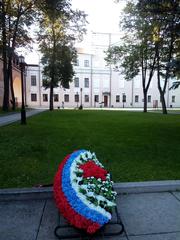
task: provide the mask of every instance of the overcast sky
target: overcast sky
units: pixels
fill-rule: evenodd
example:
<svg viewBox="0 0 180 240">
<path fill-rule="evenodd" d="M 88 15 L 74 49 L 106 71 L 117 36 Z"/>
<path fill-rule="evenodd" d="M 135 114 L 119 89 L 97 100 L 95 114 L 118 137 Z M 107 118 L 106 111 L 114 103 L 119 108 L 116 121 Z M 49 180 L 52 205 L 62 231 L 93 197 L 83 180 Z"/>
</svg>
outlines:
<svg viewBox="0 0 180 240">
<path fill-rule="evenodd" d="M 90 38 L 89 35 L 93 32 L 118 33 L 119 31 L 119 21 L 120 15 L 122 10 L 125 5 L 125 0 L 121 0 L 120 3 L 115 3 L 114 0 L 72 0 L 72 7 L 73 9 L 77 9 L 85 11 L 88 15 L 87 19 L 89 23 L 87 26 L 88 33 L 84 38 L 84 42 L 78 44 L 78 46 L 82 45 L 84 47 L 90 42 Z M 27 63 L 38 64 L 39 60 L 39 56 L 36 54 L 37 50 L 37 48 L 35 51 L 31 53 L 26 55 L 26 59 Z"/>
<path fill-rule="evenodd" d="M 72 8 L 76 8 L 82 10 L 84 10 L 88 15 L 87 20 L 88 18 L 89 23 L 88 28 L 90 31 L 99 32 L 118 32 L 119 30 L 119 19 L 120 13 L 124 5 L 124 1 L 121 0 L 121 3 L 115 3 L 114 0 L 72 0 Z"/>
</svg>

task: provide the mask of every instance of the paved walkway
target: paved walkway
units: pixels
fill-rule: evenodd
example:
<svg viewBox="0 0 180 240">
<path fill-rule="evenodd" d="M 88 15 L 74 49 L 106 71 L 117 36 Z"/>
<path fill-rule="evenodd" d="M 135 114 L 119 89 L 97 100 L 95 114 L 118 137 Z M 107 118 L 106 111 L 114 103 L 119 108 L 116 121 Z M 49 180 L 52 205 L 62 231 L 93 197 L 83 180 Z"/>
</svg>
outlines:
<svg viewBox="0 0 180 240">
<path fill-rule="evenodd" d="M 180 181 L 173 181 L 169 182 L 165 181 L 165 182 L 134 183 L 120 184 L 115 184 L 115 188 L 118 192 L 117 201 L 118 210 L 125 228 L 123 235 L 114 237 L 94 237 L 93 240 L 100 239 L 125 240 L 180 240 Z M 34 188 L 30 189 L 0 190 L 0 240 L 54 240 L 58 239 L 54 235 L 54 229 L 58 222 L 58 212 L 52 198 L 52 188 Z M 68 235 L 76 232 L 73 228 L 63 229 L 63 234 Z M 60 223 L 65 221 L 61 216 Z M 106 230 L 111 226 L 107 225 Z M 78 239 L 86 239 L 84 238 L 75 238 Z M 114 214 L 113 219 L 116 217 Z"/>
<path fill-rule="evenodd" d="M 21 117 L 21 113 L 20 112 L 18 113 L 14 113 L 1 116 L 0 117 L 0 126 L 2 126 L 10 124 L 17 121 L 20 121 Z M 46 110 L 44 109 L 32 109 L 34 110 L 30 110 L 26 111 L 26 117 L 29 117 L 40 113 Z"/>
</svg>

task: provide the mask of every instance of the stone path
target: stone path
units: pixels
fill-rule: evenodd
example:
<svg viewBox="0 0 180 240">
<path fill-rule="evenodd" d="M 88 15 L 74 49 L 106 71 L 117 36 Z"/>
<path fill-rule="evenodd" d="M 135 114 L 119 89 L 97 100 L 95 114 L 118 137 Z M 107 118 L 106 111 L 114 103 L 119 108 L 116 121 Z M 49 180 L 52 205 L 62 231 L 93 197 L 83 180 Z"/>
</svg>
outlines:
<svg viewBox="0 0 180 240">
<path fill-rule="evenodd" d="M 125 227 L 125 231 L 121 236 L 107 237 L 94 237 L 93 240 L 99 239 L 126 240 L 180 240 L 180 181 L 176 181 L 175 185 L 170 184 L 169 191 L 163 185 L 158 183 L 158 188 L 155 186 L 157 183 L 148 183 L 152 186 L 148 187 L 149 186 L 142 187 L 143 184 L 138 188 L 136 183 L 136 192 L 133 191 L 132 183 L 128 187 L 127 183 L 124 189 L 122 184 L 114 186 L 118 192 L 117 203 L 118 211 Z M 3 240 L 54 240 L 58 239 L 54 235 L 54 229 L 58 223 L 58 212 L 53 201 L 51 188 L 34 188 L 30 189 L 0 190 L 0 239 Z M 67 236 L 72 232 L 76 232 L 72 227 L 64 230 L 61 232 Z M 65 221 L 61 216 L 60 223 L 65 222 Z M 75 238 L 78 239 L 86 239 L 84 238 Z M 160 185 L 161 185 L 162 189 L 159 188 Z M 116 217 L 114 214 L 113 219 Z M 179 191 L 175 191 L 176 188 Z M 166 187 L 168 187 L 166 182 Z"/>
<path fill-rule="evenodd" d="M 0 117 L 0 126 L 4 126 L 12 123 L 18 121 L 20 121 L 21 117 L 21 113 L 11 113 L 13 114 L 8 114 L 4 116 L 5 115 L 1 116 Z M 46 110 L 44 109 L 32 109 L 34 110 L 30 110 L 26 112 L 26 117 L 29 117 L 40 113 Z"/>
</svg>

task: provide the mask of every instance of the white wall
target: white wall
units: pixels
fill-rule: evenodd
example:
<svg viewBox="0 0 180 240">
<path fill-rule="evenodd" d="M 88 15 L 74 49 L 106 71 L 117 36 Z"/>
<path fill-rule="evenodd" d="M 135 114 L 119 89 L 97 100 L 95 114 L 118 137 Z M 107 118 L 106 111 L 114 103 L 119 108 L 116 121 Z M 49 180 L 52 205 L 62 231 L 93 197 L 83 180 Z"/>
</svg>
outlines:
<svg viewBox="0 0 180 240">
<path fill-rule="evenodd" d="M 54 108 L 61 106 L 63 101 L 65 107 L 72 107 L 74 108 L 80 105 L 81 101 L 81 93 L 80 89 L 82 88 L 82 103 L 84 107 L 100 107 L 100 102 L 104 102 L 104 96 L 106 95 L 108 99 L 108 106 L 119 107 L 137 107 L 143 107 L 143 92 L 142 87 L 141 74 L 130 81 L 126 81 L 121 73 L 113 71 L 110 67 L 105 66 L 104 55 L 104 48 L 101 48 L 93 52 L 92 50 L 93 54 L 86 53 L 82 53 L 78 54 L 79 66 L 74 66 L 75 71 L 76 73 L 75 77 L 79 77 L 79 87 L 77 88 L 74 87 L 74 82 L 70 83 L 70 89 L 64 89 L 61 87 L 54 89 L 54 94 L 59 94 L 59 101 L 54 103 Z M 27 98 L 27 102 L 28 106 L 37 106 L 48 107 L 50 102 L 43 102 L 43 94 L 48 94 L 48 101 L 49 99 L 49 90 L 45 90 L 42 86 L 42 77 L 41 73 L 42 65 L 39 69 L 39 66 L 29 66 L 28 68 L 26 80 Z M 168 89 L 173 84 L 171 79 L 167 88 L 166 96 L 165 96 L 168 108 L 171 104 L 173 108 L 174 107 L 180 107 L 180 88 L 173 90 L 169 91 Z M 158 106 L 161 107 L 159 92 L 157 86 L 157 80 L 156 76 L 154 76 L 147 95 L 151 96 L 148 103 L 148 107 L 153 107 L 154 100 L 158 101 Z M 36 75 L 37 79 L 37 86 L 31 86 L 31 75 Z M 37 102 L 31 102 L 31 94 L 36 92 L 37 96 Z M 84 78 L 89 78 L 89 88 L 85 88 L 84 83 Z M 74 96 L 77 92 L 79 95 L 79 103 L 77 104 L 74 99 Z M 69 102 L 64 102 L 64 95 L 69 93 Z M 94 96 L 99 94 L 99 103 L 94 102 Z M 89 94 L 89 102 L 85 102 L 84 96 Z M 87 67 L 84 66 L 84 61 L 89 60 L 89 66 Z M 124 93 L 126 96 L 126 101 L 123 105 L 122 99 Z M 118 94 L 120 97 L 120 102 L 116 102 L 116 97 Z M 172 97 L 175 96 L 175 102 L 172 102 Z M 135 102 L 135 97 L 136 95 L 136 101 L 138 97 L 138 102 Z"/>
</svg>

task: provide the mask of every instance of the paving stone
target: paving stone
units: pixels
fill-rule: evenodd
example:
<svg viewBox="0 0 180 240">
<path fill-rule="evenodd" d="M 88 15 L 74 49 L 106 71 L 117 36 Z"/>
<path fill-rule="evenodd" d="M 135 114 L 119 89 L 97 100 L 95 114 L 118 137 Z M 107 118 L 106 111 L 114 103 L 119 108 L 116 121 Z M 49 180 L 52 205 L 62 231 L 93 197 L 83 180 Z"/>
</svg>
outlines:
<svg viewBox="0 0 180 240">
<path fill-rule="evenodd" d="M 61 216 L 59 216 L 59 214 L 58 210 L 55 205 L 54 200 L 47 200 L 46 205 L 44 211 L 42 220 L 38 235 L 37 240 L 57 240 L 57 238 L 54 233 L 54 228 L 60 224 L 62 227 L 63 225 L 66 226 L 58 230 L 58 233 L 62 235 L 67 237 L 73 235 L 79 236 L 79 232 L 74 228 L 69 225 L 66 219 L 65 219 Z M 75 239 L 78 240 L 78 238 Z"/>
<path fill-rule="evenodd" d="M 61 226 L 67 226 L 58 230 L 58 233 L 62 234 L 62 235 L 67 237 L 73 235 L 80 236 L 78 230 L 72 227 L 68 224 L 67 220 L 62 217 L 63 216 L 58 217 L 58 211 L 55 205 L 53 200 L 47 200 L 43 215 L 41 224 L 38 235 L 37 240 L 42 240 L 46 239 L 51 240 L 55 240 L 57 239 L 54 234 L 54 230 L 56 226 L 57 226 L 59 222 Z M 104 231 L 105 232 L 117 232 L 117 226 L 108 224 L 105 228 Z M 112 218 L 117 221 L 117 217 L 115 216 Z M 119 238 L 111 237 L 113 239 L 117 239 Z M 114 211 L 113 215 L 115 215 L 115 213 Z M 76 238 L 77 240 L 79 239 L 77 238 Z"/>
<path fill-rule="evenodd" d="M 127 240 L 127 238 L 125 237 L 115 236 L 111 237 L 113 236 L 109 237 L 105 237 L 101 238 L 103 237 L 98 237 L 91 239 L 94 240 L 103 240 L 101 239 L 106 240 Z"/>
<path fill-rule="evenodd" d="M 180 233 L 169 233 L 168 234 L 164 234 L 150 235 L 136 236 L 130 237 L 132 236 L 128 237 L 129 239 L 130 240 L 179 240 L 180 238 Z"/>
<path fill-rule="evenodd" d="M 173 192 L 173 196 L 174 194 L 179 201 L 180 201 L 180 192 Z"/>
<path fill-rule="evenodd" d="M 44 239 L 53 240 L 57 240 L 57 239 L 54 234 L 54 230 L 58 223 L 58 211 L 54 203 L 54 200 L 47 200 L 46 203 L 42 219 L 38 235 L 37 240 L 46 240 Z"/>
<path fill-rule="evenodd" d="M 10 201 L 0 202 L 0 239 L 3 240 L 32 240 L 36 239 L 37 232 L 39 227 L 41 216 L 42 214 L 45 201 L 41 200 L 27 200 L 25 201 Z"/>
<path fill-rule="evenodd" d="M 156 233 L 161 233 L 176 232 L 180 231 L 180 214 L 176 214 L 180 212 L 180 205 L 178 201 L 174 198 L 172 194 L 168 193 L 147 193 L 145 194 L 136 194 L 122 195 L 118 195 L 117 199 L 118 205 L 118 210 L 121 216 L 123 222 L 125 226 L 126 231 L 128 235 L 136 235 Z"/>
<path fill-rule="evenodd" d="M 112 212 L 112 217 L 110 221 L 111 222 L 116 222 L 118 217 L 118 215 L 117 217 L 118 211 L 116 214 L 115 207 Z"/>
</svg>

